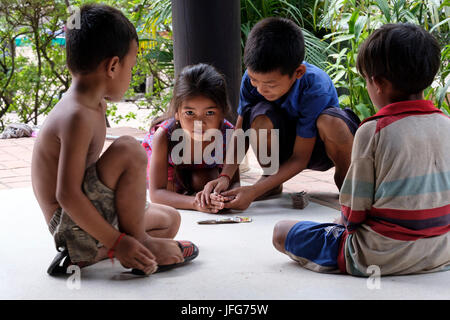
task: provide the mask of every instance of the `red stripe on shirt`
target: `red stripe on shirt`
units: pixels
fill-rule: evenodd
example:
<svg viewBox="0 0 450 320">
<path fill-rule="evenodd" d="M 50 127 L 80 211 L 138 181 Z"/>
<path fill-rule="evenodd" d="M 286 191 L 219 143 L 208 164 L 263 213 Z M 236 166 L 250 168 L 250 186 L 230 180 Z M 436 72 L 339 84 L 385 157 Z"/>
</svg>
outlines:
<svg viewBox="0 0 450 320">
<path fill-rule="evenodd" d="M 420 239 L 425 238 L 442 235 L 450 231 L 450 225 L 441 226 L 419 230 L 414 230 L 410 229 L 385 221 L 376 221 L 369 219 L 365 223 L 374 231 L 382 235 L 393 239 L 405 241 L 412 241 Z"/>
<path fill-rule="evenodd" d="M 420 115 L 426 114 L 437 113 L 446 116 L 443 112 L 435 107 L 431 101 L 427 100 L 416 100 L 412 101 L 403 101 L 390 104 L 383 107 L 374 115 L 363 120 L 360 124 L 360 126 L 369 121 L 377 119 L 383 120 L 381 124 L 377 124 L 376 132 L 380 131 L 383 128 L 390 124 L 407 116 Z M 388 119 L 383 119 L 386 117 Z"/>
<path fill-rule="evenodd" d="M 371 215 L 381 217 L 391 218 L 395 219 L 412 220 L 424 220 L 432 218 L 440 217 L 450 213 L 450 204 L 445 206 L 430 209 L 410 210 L 404 210 L 385 208 L 379 208 L 371 207 Z"/>
<path fill-rule="evenodd" d="M 406 117 L 413 116 L 427 115 L 429 114 L 436 113 L 436 111 L 431 111 L 429 112 L 418 112 L 404 113 L 397 115 L 383 117 L 378 120 L 375 133 L 377 133 L 383 129 L 384 128 L 393 123 Z"/>
<path fill-rule="evenodd" d="M 341 272 L 342 273 L 346 274 L 347 273 L 346 269 L 345 252 L 345 244 L 347 240 L 348 236 L 349 233 L 345 230 L 341 237 L 341 240 L 338 253 L 337 262 L 339 268 Z"/>
<path fill-rule="evenodd" d="M 409 113 L 403 114 L 391 116 L 388 116 L 381 118 L 377 121 L 375 134 L 376 133 L 377 133 L 382 130 L 382 129 L 395 122 L 404 118 L 413 115 Z"/>
<path fill-rule="evenodd" d="M 342 205 L 341 205 L 343 216 L 347 219 L 349 223 L 359 223 L 363 222 L 366 218 L 367 216 L 367 212 L 364 210 L 353 210 L 349 207 Z"/>
</svg>

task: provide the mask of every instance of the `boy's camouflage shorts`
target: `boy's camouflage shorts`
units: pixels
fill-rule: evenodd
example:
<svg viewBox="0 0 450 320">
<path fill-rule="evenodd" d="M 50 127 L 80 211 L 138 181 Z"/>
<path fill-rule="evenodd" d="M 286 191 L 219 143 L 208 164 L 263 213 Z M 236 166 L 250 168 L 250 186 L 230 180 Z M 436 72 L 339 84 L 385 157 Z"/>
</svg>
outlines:
<svg viewBox="0 0 450 320">
<path fill-rule="evenodd" d="M 73 263 L 80 262 L 90 262 L 94 260 L 97 254 L 98 248 L 102 246 L 99 242 L 75 224 L 67 213 L 62 208 L 58 208 L 55 212 L 49 224 L 49 229 L 55 240 L 56 249 L 61 252 L 64 247 L 68 249 L 70 259 Z M 83 184 L 83 191 L 98 211 L 105 219 L 109 223 L 118 229 L 118 220 L 115 207 L 114 191 L 110 189 L 101 182 L 98 177 L 95 163 L 86 169 Z"/>
</svg>

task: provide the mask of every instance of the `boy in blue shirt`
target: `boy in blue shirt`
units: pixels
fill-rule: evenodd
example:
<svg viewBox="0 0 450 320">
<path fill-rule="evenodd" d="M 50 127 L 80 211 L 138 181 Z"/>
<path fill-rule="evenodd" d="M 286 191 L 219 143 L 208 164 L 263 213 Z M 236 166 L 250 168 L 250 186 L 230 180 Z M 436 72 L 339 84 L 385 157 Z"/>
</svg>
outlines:
<svg viewBox="0 0 450 320">
<path fill-rule="evenodd" d="M 242 79 L 236 129 L 255 129 L 259 141 L 261 129 L 267 129 L 267 155 L 271 154 L 270 129 L 279 129 L 279 169 L 275 174 L 262 176 L 260 180 L 252 186 L 244 186 L 224 192 L 228 187 L 230 179 L 238 168 L 238 163 L 226 163 L 219 178 L 208 183 L 203 190 L 202 201 L 208 204 L 212 199 L 225 201 L 224 207 L 243 210 L 247 208 L 252 201 L 274 194 L 281 193 L 283 183 L 305 169 L 325 171 L 335 166 L 335 184 L 340 189 L 350 164 L 353 137 L 360 122 L 358 117 L 349 109 L 342 110 L 339 106 L 336 90 L 329 76 L 321 69 L 304 61 L 304 40 L 301 28 L 288 19 L 271 17 L 262 20 L 256 24 L 249 34 L 244 53 L 244 62 L 247 68 Z M 268 166 L 258 159 L 263 168 Z M 259 157 L 259 150 L 255 150 L 255 154 Z"/>
</svg>

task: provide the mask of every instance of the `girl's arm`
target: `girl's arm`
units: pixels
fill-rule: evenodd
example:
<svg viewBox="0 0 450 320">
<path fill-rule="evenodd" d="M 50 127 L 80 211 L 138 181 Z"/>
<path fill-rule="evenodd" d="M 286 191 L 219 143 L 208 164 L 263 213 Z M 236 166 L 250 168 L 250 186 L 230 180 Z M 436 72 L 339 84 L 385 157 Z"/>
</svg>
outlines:
<svg viewBox="0 0 450 320">
<path fill-rule="evenodd" d="M 224 160 L 224 165 L 221 173 L 233 178 L 230 180 L 225 177 L 220 177 L 207 183 L 203 189 L 201 201 L 207 205 L 211 204 L 211 194 L 219 194 L 224 191 L 235 188 L 240 186 L 239 177 L 239 162 L 243 159 L 238 159 L 238 151 L 237 140 L 233 135 L 234 142 L 227 146 L 227 150 L 232 147 L 234 148 L 233 152 L 234 158 L 232 163 L 228 163 Z M 243 117 L 239 115 L 235 126 L 235 130 L 242 129 Z M 245 145 L 245 153 L 247 153 L 248 145 Z"/>
<path fill-rule="evenodd" d="M 149 168 L 149 193 L 152 202 L 168 205 L 180 209 L 186 209 L 195 210 L 195 197 L 179 194 L 175 192 L 167 190 L 168 176 L 168 141 L 166 132 L 160 127 L 155 133 L 153 138 L 152 151 Z"/>
<path fill-rule="evenodd" d="M 168 178 L 168 141 L 166 132 L 160 128 L 155 133 L 153 138 L 152 153 L 149 168 L 149 190 L 151 201 L 155 203 L 164 204 L 179 209 L 195 210 L 210 213 L 216 213 L 221 209 L 211 203 L 211 205 L 202 207 L 199 201 L 196 201 L 196 197 L 179 194 L 173 191 L 167 190 Z"/>
</svg>

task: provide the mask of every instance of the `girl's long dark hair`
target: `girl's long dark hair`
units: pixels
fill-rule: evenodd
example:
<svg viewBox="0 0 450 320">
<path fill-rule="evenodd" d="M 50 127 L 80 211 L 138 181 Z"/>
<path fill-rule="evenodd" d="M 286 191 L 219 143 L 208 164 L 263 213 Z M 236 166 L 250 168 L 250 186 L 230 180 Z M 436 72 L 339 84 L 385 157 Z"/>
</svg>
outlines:
<svg viewBox="0 0 450 320">
<path fill-rule="evenodd" d="M 177 77 L 174 88 L 172 98 L 167 111 L 161 116 L 154 119 L 151 123 L 150 130 L 156 125 L 170 118 L 174 117 L 176 113 L 185 99 L 199 96 L 203 96 L 208 98 L 215 102 L 219 108 L 221 108 L 225 117 L 229 114 L 230 106 L 227 94 L 227 86 L 224 76 L 211 65 L 202 63 L 199 64 L 186 66 Z"/>
<path fill-rule="evenodd" d="M 161 116 L 154 119 L 151 124 L 150 130 L 157 125 L 170 118 L 173 118 L 185 99 L 201 96 L 207 97 L 216 103 L 218 107 L 222 110 L 225 118 L 229 113 L 230 107 L 227 92 L 227 86 L 224 76 L 211 65 L 201 63 L 199 64 L 186 66 L 177 77 L 174 88 L 172 98 L 167 111 Z M 174 165 L 174 179 L 177 179 L 187 194 L 191 194 L 193 191 L 191 184 L 191 173 L 189 169 L 183 169 L 178 165 Z M 176 142 L 169 140 L 168 152 L 170 153 Z M 173 129 L 177 129 L 181 126 L 175 123 Z"/>
</svg>

